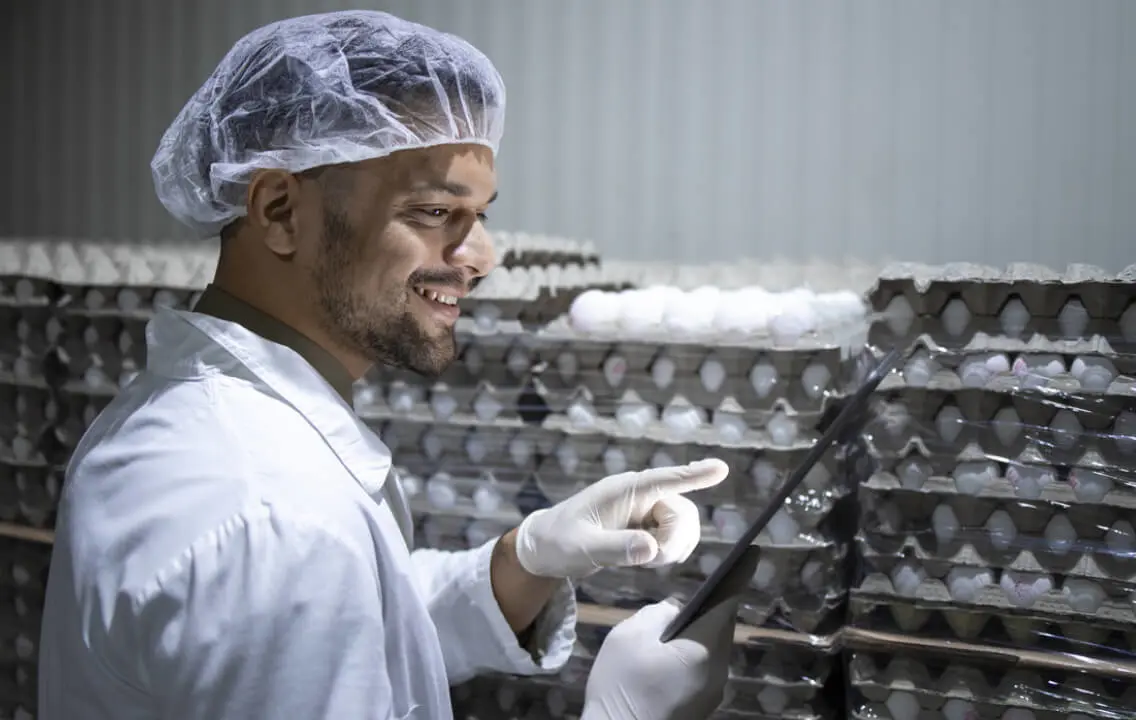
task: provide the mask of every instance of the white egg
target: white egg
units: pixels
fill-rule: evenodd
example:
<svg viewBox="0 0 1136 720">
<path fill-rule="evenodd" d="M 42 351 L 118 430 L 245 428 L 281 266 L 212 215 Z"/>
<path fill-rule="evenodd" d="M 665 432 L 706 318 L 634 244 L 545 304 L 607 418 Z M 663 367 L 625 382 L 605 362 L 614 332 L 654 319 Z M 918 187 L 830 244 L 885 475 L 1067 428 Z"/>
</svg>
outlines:
<svg viewBox="0 0 1136 720">
<path fill-rule="evenodd" d="M 770 320 L 770 330 L 776 342 L 788 345 L 796 344 L 801 338 L 816 331 L 818 324 L 818 318 L 811 304 L 811 297 L 802 293 L 794 291 L 782 296 L 780 304 L 780 312 Z"/>
<path fill-rule="evenodd" d="M 628 371 L 628 365 L 626 359 L 620 355 L 616 354 L 610 354 L 604 361 L 602 367 L 602 373 L 607 384 L 612 388 L 616 388 L 622 385 Z"/>
<path fill-rule="evenodd" d="M 744 301 L 744 294 L 739 291 L 722 292 L 718 299 L 712 326 L 717 335 L 726 337 L 746 334 L 749 328 L 748 318 L 751 311 Z"/>
<path fill-rule="evenodd" d="M 1050 550 L 1057 554 L 1065 554 L 1072 550 L 1077 539 L 1077 532 L 1066 515 L 1058 514 L 1053 517 L 1047 525 L 1044 532 L 1045 539 Z"/>
<path fill-rule="evenodd" d="M 1047 575 L 1006 570 L 1002 573 L 1000 584 L 1007 599 L 1015 606 L 1024 608 L 1033 606 L 1039 598 L 1053 589 L 1053 579 Z"/>
<path fill-rule="evenodd" d="M 619 294 L 618 313 L 618 324 L 620 331 L 631 337 L 642 337 L 658 332 L 662 326 L 664 312 L 663 299 L 657 294 L 641 290 L 629 290 Z"/>
<path fill-rule="evenodd" d="M 920 587 L 927 576 L 925 570 L 919 565 L 911 561 L 903 561 L 891 572 L 891 580 L 897 594 L 902 597 L 912 598 L 916 596 Z"/>
<path fill-rule="evenodd" d="M 622 431 L 628 435 L 637 436 L 644 434 L 647 430 L 657 419 L 657 412 L 654 405 L 641 402 L 622 402 L 617 407 L 615 417 L 617 423 Z"/>
<path fill-rule="evenodd" d="M 479 330 L 486 332 L 490 332 L 496 329 L 502 314 L 501 310 L 497 305 L 489 303 L 481 302 L 476 305 L 472 313 L 475 324 Z"/>
<path fill-rule="evenodd" d="M 809 364 L 802 373 L 801 384 L 807 397 L 816 400 L 823 396 L 826 391 L 831 380 L 831 374 L 827 366 L 823 363 L 818 361 Z"/>
<path fill-rule="evenodd" d="M 766 532 L 774 545 L 788 545 L 793 544 L 798 540 L 800 533 L 800 528 L 797 522 L 782 508 L 774 514 L 766 528 Z"/>
<path fill-rule="evenodd" d="M 694 340 L 703 338 L 713 333 L 717 298 L 710 293 L 689 293 L 682 297 L 669 300 L 665 308 L 663 322 L 665 330 L 676 340 Z"/>
<path fill-rule="evenodd" d="M 666 406 L 662 414 L 662 422 L 670 432 L 679 437 L 688 437 L 697 431 L 705 423 L 705 418 L 701 409 L 693 406 L 676 404 Z"/>
<path fill-rule="evenodd" d="M 1082 502 L 1097 503 L 1101 502 L 1113 488 L 1113 481 L 1107 471 L 1096 470 L 1083 468 L 1074 468 L 1069 475 L 1069 481 L 1074 491 L 1075 497 Z"/>
<path fill-rule="evenodd" d="M 750 472 L 752 478 L 756 489 L 759 495 L 766 496 L 772 494 L 776 488 L 780 487 L 781 479 L 781 473 L 773 463 L 764 459 L 758 459 L 753 465 Z"/>
<path fill-rule="evenodd" d="M 558 354 L 556 360 L 557 373 L 563 381 L 569 382 L 575 379 L 579 370 L 579 362 L 577 357 L 574 353 L 565 351 Z"/>
<path fill-rule="evenodd" d="M 573 329 L 580 333 L 588 335 L 609 335 L 616 329 L 619 317 L 620 306 L 614 293 L 609 293 L 598 290 L 587 290 L 576 297 L 569 309 L 569 318 Z"/>
<path fill-rule="evenodd" d="M 1128 455 L 1136 454 L 1136 413 L 1129 411 L 1124 411 L 1119 414 L 1114 422 L 1112 430 L 1112 439 L 1120 452 Z"/>
<path fill-rule="evenodd" d="M 995 510 L 985 524 L 992 545 L 995 549 L 1003 551 L 1008 550 L 1013 544 L 1017 537 L 1017 529 L 1010 515 L 1005 510 Z"/>
<path fill-rule="evenodd" d="M 1055 445 L 1063 449 L 1070 449 L 1079 441 L 1083 429 L 1076 415 L 1071 410 L 1060 410 L 1055 415 L 1049 426 L 1051 436 Z"/>
<path fill-rule="evenodd" d="M 457 501 L 457 492 L 453 485 L 452 480 L 449 475 L 439 474 L 431 478 L 426 485 L 426 494 L 427 500 L 432 507 L 439 509 L 448 509 L 454 507 Z"/>
<path fill-rule="evenodd" d="M 778 447 L 788 447 L 794 444 L 798 437 L 799 426 L 797 420 L 778 410 L 767 423 L 767 431 L 773 444 Z"/>
<path fill-rule="evenodd" d="M 721 389 L 727 378 L 727 372 L 724 365 L 718 360 L 714 358 L 707 358 L 699 368 L 699 376 L 701 384 L 706 391 L 712 393 L 716 393 Z"/>
<path fill-rule="evenodd" d="M 1123 556 L 1130 556 L 1136 549 L 1136 529 L 1131 522 L 1124 520 L 1119 520 L 1110 527 L 1106 536 L 1106 545 L 1113 553 Z"/>
<path fill-rule="evenodd" d="M 960 409 L 952 404 L 943 408 L 936 417 L 936 425 L 940 438 L 948 443 L 954 443 L 958 438 L 967 423 Z"/>
<path fill-rule="evenodd" d="M 958 368 L 958 374 L 962 383 L 965 387 L 981 388 L 990 382 L 994 375 L 987 366 L 987 355 L 972 355 L 964 359 Z"/>
<path fill-rule="evenodd" d="M 713 511 L 712 522 L 718 532 L 720 539 L 726 542 L 736 542 L 746 531 L 748 524 L 741 512 L 734 508 L 728 507 L 718 507 Z"/>
<path fill-rule="evenodd" d="M 767 590 L 772 588 L 777 579 L 778 573 L 778 569 L 776 563 L 768 557 L 760 557 L 755 570 L 752 581 L 753 586 L 760 590 Z"/>
<path fill-rule="evenodd" d="M 1095 614 L 1103 605 L 1108 596 L 1098 583 L 1083 578 L 1070 578 L 1065 581 L 1062 592 L 1071 608 L 1077 612 L 1087 614 Z"/>
<path fill-rule="evenodd" d="M 598 418 L 593 408 L 587 403 L 581 400 L 576 400 L 566 409 L 566 414 L 571 424 L 575 427 L 582 429 L 588 429 L 594 427 Z"/>
<path fill-rule="evenodd" d="M 996 463 L 985 461 L 960 463 L 955 469 L 953 475 L 956 488 L 961 494 L 976 496 L 980 494 L 1000 477 Z"/>
<path fill-rule="evenodd" d="M 1031 317 L 1030 313 L 1020 298 L 1013 297 L 1005 305 L 999 315 L 1002 332 L 1010 338 L 1019 338 L 1023 336 L 1030 323 Z"/>
<path fill-rule="evenodd" d="M 525 438 L 518 437 L 510 440 L 508 447 L 508 451 L 513 464 L 519 467 L 526 466 L 533 457 L 534 449 L 532 441 Z"/>
<path fill-rule="evenodd" d="M 1090 318 L 1087 310 L 1081 301 L 1077 298 L 1072 298 L 1063 306 L 1058 315 L 1059 329 L 1064 340 L 1075 340 L 1083 337 L 1087 328 Z"/>
<path fill-rule="evenodd" d="M 960 298 L 954 298 L 947 303 L 939 316 L 944 329 L 949 336 L 957 338 L 964 334 L 970 322 L 971 314 L 965 302 Z"/>
<path fill-rule="evenodd" d="M 1117 375 L 1116 367 L 1106 358 L 1090 357 L 1079 357 L 1074 360 L 1071 369 L 1071 373 L 1080 383 L 1083 388 L 1092 392 L 1103 392 L 1107 390 Z"/>
<path fill-rule="evenodd" d="M 653 383 L 659 389 L 665 389 L 673 382 L 676 371 L 676 364 L 669 358 L 664 356 L 656 359 L 650 366 L 650 371 Z"/>
<path fill-rule="evenodd" d="M 607 475 L 615 475 L 623 473 L 628 470 L 628 463 L 626 455 L 618 446 L 609 446 L 603 452 L 602 459 L 604 470 Z"/>
<path fill-rule="evenodd" d="M 983 589 L 994 584 L 994 577 L 992 571 L 986 568 L 962 567 L 955 567 L 950 570 L 947 577 L 947 584 L 952 600 L 963 603 L 974 603 Z"/>
<path fill-rule="evenodd" d="M 721 558 L 713 553 L 706 552 L 699 555 L 698 562 L 699 572 L 705 577 L 709 577 L 717 568 L 721 563 Z"/>
<path fill-rule="evenodd" d="M 996 413 L 991 422 L 996 437 L 1003 446 L 1010 446 L 1016 441 L 1021 431 L 1022 423 L 1020 417 L 1014 408 L 1006 407 L 1001 409 Z"/>
<path fill-rule="evenodd" d="M 950 505 L 943 503 L 937 506 L 932 514 L 932 525 L 935 536 L 939 544 L 944 545 L 953 542 L 957 536 L 961 526 L 957 517 Z"/>
<path fill-rule="evenodd" d="M 570 477 L 575 474 L 579 466 L 579 455 L 574 445 L 569 442 L 563 442 L 557 447 L 556 454 L 559 466 L 564 474 Z"/>
<path fill-rule="evenodd" d="M 474 412 L 478 419 L 484 422 L 490 422 L 496 419 L 504 409 L 504 405 L 500 402 L 489 392 L 481 392 L 475 399 L 473 405 Z"/>
<path fill-rule="evenodd" d="M 719 441 L 725 444 L 739 444 L 748 432 L 748 427 L 743 417 L 737 413 L 720 411 L 714 411 L 712 424 L 718 436 Z"/>
<path fill-rule="evenodd" d="M 499 511 L 504 501 L 499 489 L 491 485 L 482 485 L 475 490 L 473 497 L 474 504 L 478 511 L 485 513 L 489 513 Z"/>
<path fill-rule="evenodd" d="M 918 454 L 903 459 L 897 468 L 897 475 L 903 488 L 909 490 L 919 490 L 932 475 L 933 469 L 929 461 Z"/>
<path fill-rule="evenodd" d="M 890 300 L 883 313 L 884 318 L 889 328 L 894 335 L 905 336 L 910 332 L 915 319 L 915 313 L 909 301 L 903 295 L 897 295 Z"/>
<path fill-rule="evenodd" d="M 449 392 L 443 391 L 435 391 L 431 396 L 430 402 L 432 412 L 435 418 L 444 420 L 450 418 L 456 411 L 458 407 L 458 402 Z"/>
<path fill-rule="evenodd" d="M 1039 499 L 1046 488 L 1056 481 L 1056 473 L 1049 466 L 1019 465 L 1011 465 L 1006 472 L 1006 478 L 1011 484 L 1017 496 L 1026 499 Z"/>
<path fill-rule="evenodd" d="M 489 448 L 487 443 L 483 436 L 479 433 L 475 432 L 467 437 L 464 444 L 465 451 L 468 458 L 476 465 L 482 463 L 488 455 Z"/>
<path fill-rule="evenodd" d="M 920 349 L 908 360 L 902 372 L 906 384 L 912 387 L 926 387 L 939 369 L 938 364 L 932 358 L 929 352 L 924 349 Z"/>
<path fill-rule="evenodd" d="M 944 704 L 942 710 L 942 714 L 945 720 L 978 720 L 980 716 L 973 703 L 959 698 L 950 698 Z"/>
<path fill-rule="evenodd" d="M 764 713 L 770 716 L 777 717 L 782 716 L 789 704 L 790 698 L 787 691 L 773 684 L 764 686 L 757 696 L 758 703 Z"/>
<path fill-rule="evenodd" d="M 749 379 L 752 387 L 758 398 L 765 398 L 770 394 L 778 382 L 778 372 L 773 364 L 765 360 L 761 360 L 753 366 L 749 374 Z"/>
</svg>

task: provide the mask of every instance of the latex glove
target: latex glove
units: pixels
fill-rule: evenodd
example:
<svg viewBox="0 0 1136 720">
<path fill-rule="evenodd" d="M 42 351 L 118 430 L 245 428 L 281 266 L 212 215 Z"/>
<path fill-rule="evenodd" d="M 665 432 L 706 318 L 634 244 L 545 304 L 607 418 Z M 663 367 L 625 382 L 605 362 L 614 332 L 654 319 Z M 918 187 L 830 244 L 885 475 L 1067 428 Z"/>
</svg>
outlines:
<svg viewBox="0 0 1136 720">
<path fill-rule="evenodd" d="M 728 475 L 728 466 L 719 459 L 706 459 L 686 466 L 658 468 L 606 477 L 555 506 L 532 513 L 518 527 L 516 543 L 517 558 L 526 572 L 538 576 L 564 578 L 583 577 L 605 567 L 640 566 L 656 567 L 686 560 L 696 548 L 701 536 L 701 519 L 697 506 L 682 494 L 718 485 Z"/>
<path fill-rule="evenodd" d="M 729 671 L 738 602 L 736 595 L 710 610 L 669 643 L 661 643 L 659 639 L 667 625 L 678 613 L 679 603 L 670 600 L 646 607 L 614 628 L 605 639 L 589 674 L 581 720 L 702 720 L 711 716 L 722 702 Z"/>
</svg>

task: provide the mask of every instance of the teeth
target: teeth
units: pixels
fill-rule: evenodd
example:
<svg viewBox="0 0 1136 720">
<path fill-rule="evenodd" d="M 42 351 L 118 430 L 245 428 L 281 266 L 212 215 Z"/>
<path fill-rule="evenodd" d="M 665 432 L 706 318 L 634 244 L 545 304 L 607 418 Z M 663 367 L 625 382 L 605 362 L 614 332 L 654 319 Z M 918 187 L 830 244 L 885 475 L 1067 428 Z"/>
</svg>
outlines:
<svg viewBox="0 0 1136 720">
<path fill-rule="evenodd" d="M 435 291 L 423 288 L 415 288 L 416 292 L 427 299 L 447 305 L 457 305 L 458 301 L 458 297 L 439 293 Z"/>
</svg>

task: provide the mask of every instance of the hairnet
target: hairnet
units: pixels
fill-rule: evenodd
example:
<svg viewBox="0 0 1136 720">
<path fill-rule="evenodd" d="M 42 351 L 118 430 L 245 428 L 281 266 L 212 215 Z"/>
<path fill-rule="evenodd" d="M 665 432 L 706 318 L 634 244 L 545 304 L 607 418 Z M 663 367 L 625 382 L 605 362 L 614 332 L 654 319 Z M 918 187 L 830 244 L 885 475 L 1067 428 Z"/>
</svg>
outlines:
<svg viewBox="0 0 1136 720">
<path fill-rule="evenodd" d="M 206 237 L 217 234 L 224 226 L 245 214 L 247 184 L 257 170 L 271 168 L 297 172 L 321 166 L 362 161 L 402 150 L 454 143 L 477 143 L 497 152 L 504 124 L 505 90 L 502 78 L 487 57 L 464 40 L 378 11 L 350 11 L 297 17 L 262 27 L 239 40 L 166 130 L 151 164 L 157 196 L 170 213 Z"/>
</svg>

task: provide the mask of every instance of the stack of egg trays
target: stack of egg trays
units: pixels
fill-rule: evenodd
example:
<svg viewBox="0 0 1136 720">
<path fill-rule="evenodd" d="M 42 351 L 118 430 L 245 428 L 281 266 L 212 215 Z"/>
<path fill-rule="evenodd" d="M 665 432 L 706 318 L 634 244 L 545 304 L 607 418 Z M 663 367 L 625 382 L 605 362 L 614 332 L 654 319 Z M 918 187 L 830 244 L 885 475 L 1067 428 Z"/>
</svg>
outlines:
<svg viewBox="0 0 1136 720">
<path fill-rule="evenodd" d="M 52 524 L 61 481 L 54 462 L 55 432 L 60 413 L 57 391 L 58 368 L 53 355 L 63 332 L 54 314 L 60 291 L 54 283 L 30 277 L 0 276 L 0 521 L 29 527 L 44 527 Z"/>
<path fill-rule="evenodd" d="M 119 391 L 146 365 L 145 327 L 158 307 L 189 309 L 196 300 L 197 291 L 154 287 L 107 285 L 63 285 L 54 315 L 61 328 L 61 336 L 54 354 L 58 372 L 59 417 L 51 446 L 51 461 L 58 467 L 63 468 L 88 427 Z"/>
<path fill-rule="evenodd" d="M 604 419 L 616 419 L 627 431 L 661 419 L 672 424 L 704 425 L 715 437 L 738 440 L 764 433 L 791 441 L 798 428 L 812 429 L 830 403 L 846 394 L 857 355 L 847 348 L 819 344 L 788 348 L 733 345 L 708 346 L 691 343 L 613 342 L 558 338 L 551 334 L 540 338 L 538 357 L 543 371 L 539 375 L 541 394 L 552 411 L 566 414 L 580 407 Z"/>
<path fill-rule="evenodd" d="M 837 636 L 814 636 L 741 626 L 736 631 L 730 675 L 722 705 L 712 717 L 719 720 L 737 719 L 772 720 L 791 718 L 798 720 L 835 720 L 843 716 L 844 698 Z M 548 720 L 579 717 L 583 708 L 587 679 L 595 657 L 611 627 L 630 613 L 596 606 L 581 606 L 577 629 L 578 641 L 571 660 L 561 672 L 553 676 L 525 678 L 503 675 L 487 675 L 454 690 L 455 717 L 459 720 L 503 719 Z"/>
<path fill-rule="evenodd" d="M 1108 352 L 1123 356 L 1136 354 L 1136 303 L 1132 290 L 1136 277 L 1136 264 L 1117 276 L 1089 266 L 1071 266 L 1064 274 L 1030 264 L 1012 265 L 1005 270 L 960 264 L 938 267 L 905 264 L 886 267 L 868 301 L 880 321 L 872 326 L 869 342 L 878 346 L 909 346 L 921 337 L 942 348 L 963 349 L 977 336 L 999 337 L 1007 344 L 1006 349 L 1024 351 L 1063 340 L 1069 353 L 1078 352 L 1081 345 L 1093 347 L 1105 342 Z"/>
<path fill-rule="evenodd" d="M 860 489 L 860 527 L 857 545 L 862 575 L 851 599 L 851 622 L 858 627 L 1005 646 L 1030 647 L 1094 658 L 1131 658 L 1136 647 L 1136 445 L 1132 383 L 1133 357 L 1112 354 L 1107 363 L 1121 372 L 1090 390 L 1078 379 L 1055 370 L 1040 377 L 1027 369 L 1046 366 L 1023 355 L 990 362 L 989 346 L 978 353 L 988 373 L 973 372 L 973 353 L 938 351 L 932 356 L 937 372 L 890 377 L 880 388 L 880 414 L 867 438 L 877 471 Z M 1048 358 L 1057 347 L 1042 348 Z"/>
<path fill-rule="evenodd" d="M 933 642 L 849 629 L 844 638 L 848 661 L 848 718 L 862 720 L 1129 720 L 1136 705 L 1136 664 L 1094 661 L 1084 658 L 1048 655 L 1027 648 L 993 651 L 989 648 L 956 642 Z"/>
<path fill-rule="evenodd" d="M 406 412 L 388 405 L 373 404 L 356 408 L 390 447 L 419 526 L 420 544 L 427 547 L 458 549 L 476 546 L 517 525 L 527 513 L 564 499 L 605 476 L 636 469 L 683 464 L 714 456 L 730 465 L 731 475 L 722 485 L 689 495 L 704 511 L 704 542 L 684 565 L 664 570 L 631 569 L 611 570 L 591 576 L 580 584 L 581 600 L 632 608 L 681 592 L 692 592 L 808 452 L 808 442 L 776 449 L 740 445 L 732 447 L 671 441 L 664 437 L 629 437 L 576 427 L 553 415 L 536 425 L 515 417 L 498 417 L 491 420 L 455 413 L 440 419 L 423 403 Z M 742 605 L 741 620 L 753 625 L 773 625 L 807 633 L 827 633 L 840 624 L 847 585 L 847 557 L 854 519 L 854 482 L 838 448 L 823 459 L 756 541 L 763 550 L 755 576 Z"/>
<path fill-rule="evenodd" d="M 0 717 L 28 720 L 34 717 L 37 701 L 37 671 L 41 618 L 51 552 L 50 544 L 0 537 L 0 614 Z"/>
</svg>

